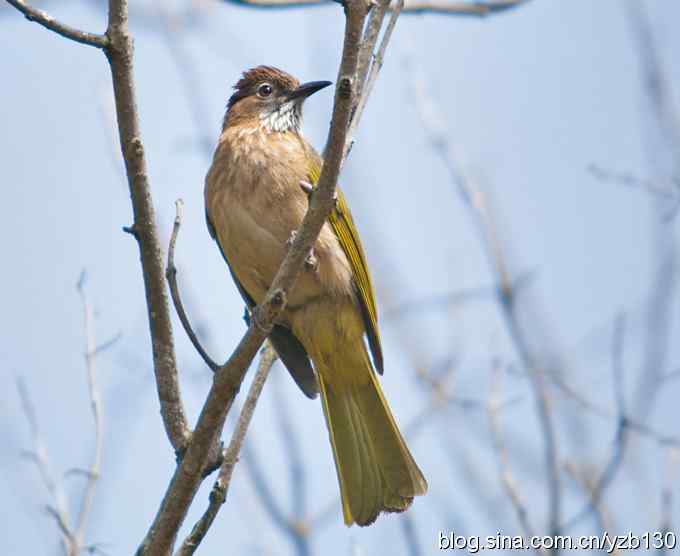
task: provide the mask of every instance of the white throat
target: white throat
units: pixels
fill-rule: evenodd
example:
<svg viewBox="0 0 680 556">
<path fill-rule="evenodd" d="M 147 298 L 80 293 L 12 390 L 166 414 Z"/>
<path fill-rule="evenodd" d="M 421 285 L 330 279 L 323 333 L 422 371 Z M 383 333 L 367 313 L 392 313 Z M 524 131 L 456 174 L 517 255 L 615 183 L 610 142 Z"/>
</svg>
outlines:
<svg viewBox="0 0 680 556">
<path fill-rule="evenodd" d="M 299 133 L 302 121 L 301 104 L 293 100 L 284 103 L 280 105 L 275 109 L 268 112 L 263 112 L 260 116 L 261 125 L 269 132 L 278 132 L 295 131 Z"/>
</svg>

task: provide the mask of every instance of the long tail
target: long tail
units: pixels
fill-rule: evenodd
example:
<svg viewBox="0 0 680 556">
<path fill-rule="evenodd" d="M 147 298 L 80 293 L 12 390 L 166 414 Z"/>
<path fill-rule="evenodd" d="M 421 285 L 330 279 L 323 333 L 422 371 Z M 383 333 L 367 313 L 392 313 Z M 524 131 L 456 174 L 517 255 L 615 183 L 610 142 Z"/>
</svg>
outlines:
<svg viewBox="0 0 680 556">
<path fill-rule="evenodd" d="M 344 369 L 318 367 L 319 381 L 324 411 L 331 441 L 341 492 L 344 519 L 346 526 L 355 523 L 363 527 L 373 523 L 380 512 L 403 512 L 410 506 L 415 496 L 424 494 L 427 490 L 427 482 L 411 455 L 397 426 L 375 376 L 365 350 L 361 349 L 349 354 L 343 354 Z"/>
</svg>

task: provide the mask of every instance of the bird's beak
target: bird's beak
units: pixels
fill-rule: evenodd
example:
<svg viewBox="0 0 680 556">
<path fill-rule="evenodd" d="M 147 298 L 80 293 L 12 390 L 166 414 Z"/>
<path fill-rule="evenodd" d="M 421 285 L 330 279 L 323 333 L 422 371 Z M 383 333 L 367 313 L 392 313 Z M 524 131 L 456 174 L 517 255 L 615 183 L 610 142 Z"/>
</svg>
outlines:
<svg viewBox="0 0 680 556">
<path fill-rule="evenodd" d="M 303 99 L 308 97 L 333 83 L 329 81 L 314 81 L 312 82 L 308 82 L 301 85 L 294 90 L 288 94 L 288 100 Z"/>
</svg>

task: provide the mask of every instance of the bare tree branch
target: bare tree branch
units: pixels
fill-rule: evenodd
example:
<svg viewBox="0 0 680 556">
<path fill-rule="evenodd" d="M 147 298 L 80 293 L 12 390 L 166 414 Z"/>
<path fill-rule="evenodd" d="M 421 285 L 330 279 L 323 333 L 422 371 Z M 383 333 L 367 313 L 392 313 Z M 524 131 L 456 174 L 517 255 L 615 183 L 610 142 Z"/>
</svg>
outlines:
<svg viewBox="0 0 680 556">
<path fill-rule="evenodd" d="M 346 144 L 343 155 L 343 162 L 347 157 L 353 145 L 357 127 L 369 96 L 382 66 L 385 51 L 403 6 L 404 0 L 396 0 L 390 19 L 377 52 L 375 51 L 375 47 L 390 0 L 378 0 L 377 6 L 371 11 L 364 35 L 359 55 L 358 72 L 357 82 L 362 94 L 358 96 L 354 105 L 348 131 L 349 140 Z"/>
<path fill-rule="evenodd" d="M 282 439 L 288 453 L 291 476 L 291 484 L 293 503 L 292 512 L 287 512 L 278 500 L 270 483 L 260 463 L 261 459 L 251 444 L 245 445 L 242 454 L 246 470 L 253 483 L 254 489 L 273 524 L 290 540 L 298 556 L 308 556 L 310 553 L 309 536 L 312 530 L 310 521 L 305 518 L 301 505 L 303 484 L 304 479 L 301 475 L 301 462 L 297 461 L 296 442 L 292 428 L 285 421 L 288 416 L 284 416 L 283 422 L 280 421 L 283 435 Z M 339 497 L 335 502 L 334 509 L 338 511 Z M 277 404 L 281 416 L 281 404 Z"/>
<path fill-rule="evenodd" d="M 59 509 L 50 505 L 46 505 L 45 508 L 46 513 L 54 519 L 62 535 L 61 541 L 64 551 L 67 556 L 75 556 L 73 548 L 75 545 L 74 539 L 68 521 L 68 515 L 64 509 Z"/>
<path fill-rule="evenodd" d="M 186 32 L 184 30 L 186 26 L 185 20 L 192 16 L 192 12 L 179 14 L 171 10 L 169 4 L 163 0 L 157 0 L 156 5 L 161 25 L 160 34 L 164 41 L 169 54 L 177 69 L 179 79 L 196 132 L 198 145 L 201 151 L 209 160 L 212 155 L 214 144 L 213 136 L 208 132 L 212 127 L 205 104 L 200 93 L 200 76 L 197 71 L 197 66 L 185 45 Z M 197 9 L 198 4 L 192 3 L 191 7 Z"/>
<path fill-rule="evenodd" d="M 261 351 L 258 368 L 245 401 L 229 445 L 225 451 L 223 460 L 217 480 L 213 486 L 210 496 L 209 505 L 205 512 L 194 526 L 189 536 L 185 539 L 175 556 L 189 556 L 195 552 L 207 533 L 222 506 L 226 500 L 234 468 L 238 460 L 244 440 L 264 384 L 277 357 L 275 351 L 267 341 Z"/>
<path fill-rule="evenodd" d="M 644 420 L 659 392 L 668 358 L 672 334 L 673 299 L 677 292 L 676 279 L 678 264 L 675 234 L 669 232 L 668 226 L 656 222 L 651 239 L 651 249 L 657 261 L 657 268 L 651 284 L 647 315 L 648 321 L 644 343 L 644 361 L 635 391 L 637 395 L 632 404 L 632 410 L 637 419 Z M 660 151 L 670 155 L 670 170 L 672 178 L 680 186 L 680 116 L 673 102 L 673 93 L 668 73 L 664 67 L 662 56 L 654 38 L 651 25 L 645 9 L 639 2 L 625 2 L 624 6 L 627 19 L 631 28 L 639 61 L 639 70 L 642 76 L 654 130 L 647 138 L 647 149 L 650 165 L 657 166 L 660 159 Z M 680 207 L 680 203 L 676 202 L 670 214 L 666 215 L 666 219 L 672 218 Z"/>
<path fill-rule="evenodd" d="M 602 533 L 612 531 L 612 524 L 607 510 L 600 496 L 596 493 L 597 485 L 597 481 L 592 478 L 587 471 L 581 469 L 572 463 L 569 463 L 564 466 L 567 474 L 572 476 L 579 486 L 586 494 L 592 506 L 592 511 L 595 515 L 600 529 Z M 611 554 L 616 555 L 620 554 L 618 547 L 614 547 Z"/>
<path fill-rule="evenodd" d="M 651 180 L 640 178 L 627 173 L 615 172 L 605 169 L 593 164 L 589 166 L 588 170 L 595 178 L 601 181 L 617 183 L 625 187 L 632 188 L 636 188 L 647 192 L 653 195 L 663 199 L 676 201 L 680 199 L 680 189 L 677 184 L 672 184 L 676 189 L 663 186 Z"/>
<path fill-rule="evenodd" d="M 486 300 L 497 301 L 497 293 L 500 287 L 499 285 L 491 285 L 487 286 L 477 286 L 446 293 L 430 295 L 410 300 L 387 308 L 383 313 L 383 319 L 388 320 L 396 320 L 428 311 L 445 311 L 456 305 L 462 305 L 474 301 Z M 516 294 L 532 280 L 534 273 L 524 273 L 515 279 L 512 287 Z"/>
<path fill-rule="evenodd" d="M 291 418 L 286 397 L 282 389 L 281 380 L 275 380 L 273 387 L 273 397 L 276 414 L 276 419 L 283 447 L 287 457 L 289 473 L 289 483 L 291 498 L 291 506 L 290 511 L 293 517 L 303 521 L 305 516 L 306 502 L 306 480 L 304 466 L 304 449 L 300 444 L 295 425 Z M 282 378 L 280 374 L 277 378 Z"/>
<path fill-rule="evenodd" d="M 506 493 L 513 507 L 526 538 L 534 537 L 535 532 L 530 520 L 526 504 L 520 493 L 509 462 L 509 458 L 503 437 L 499 416 L 499 412 L 502 402 L 502 368 L 500 362 L 496 361 L 492 366 L 491 389 L 488 405 L 488 413 L 494 449 L 497 455 L 501 482 Z"/>
<path fill-rule="evenodd" d="M 535 407 L 544 442 L 544 456 L 547 474 L 548 511 L 549 535 L 558 536 L 561 517 L 561 481 L 554 418 L 551 411 L 546 384 L 545 371 L 538 363 L 531 352 L 528 338 L 521 324 L 516 303 L 516 292 L 506 264 L 505 257 L 495 225 L 489 211 L 485 195 L 467 173 L 450 138 L 441 123 L 441 117 L 433 99 L 427 95 L 422 77 L 418 76 L 414 68 L 409 68 L 413 75 L 414 98 L 426 133 L 433 149 L 449 172 L 451 181 L 462 201 L 469 211 L 498 284 L 497 296 L 502 317 L 511 340 L 521 361 L 529 376 L 534 397 Z"/>
<path fill-rule="evenodd" d="M 594 403 L 578 392 L 561 377 L 553 373 L 547 373 L 547 376 L 550 381 L 567 399 L 570 399 L 576 403 L 583 409 L 595 415 L 607 420 L 618 422 L 620 417 L 616 412 L 600 406 Z M 629 415 L 624 415 L 628 430 L 653 441 L 662 446 L 680 448 L 680 436 L 676 436 L 658 431 L 646 424 L 636 420 Z"/>
<path fill-rule="evenodd" d="M 170 315 L 163 277 L 162 253 L 156 227 L 155 213 L 150 192 L 143 145 L 140 133 L 133 80 L 133 56 L 132 39 L 128 27 L 128 0 L 110 0 L 106 40 L 102 45 L 109 61 L 112 77 L 120 141 L 133 205 L 134 224 L 126 230 L 137 239 L 140 251 L 153 353 L 154 368 L 162 415 L 167 435 L 177 453 L 181 454 L 185 450 L 190 434 L 180 394 Z M 206 447 L 205 454 L 209 453 L 212 442 Z M 202 463 L 198 464 L 199 474 L 203 467 Z"/>
<path fill-rule="evenodd" d="M 77 284 L 77 288 L 82 301 L 85 337 L 85 357 L 89 397 L 95 432 L 95 443 L 93 459 L 88 470 L 71 470 L 67 474 L 81 474 L 88 479 L 80 501 L 80 510 L 75 525 L 71 525 L 67 499 L 61 487 L 54 478 L 50 469 L 47 451 L 39 431 L 36 413 L 25 384 L 20 378 L 16 381 L 23 409 L 30 426 L 34 449 L 28 455 L 36 465 L 52 500 L 46 506 L 46 511 L 55 521 L 60 531 L 63 550 L 67 556 L 79 556 L 86 549 L 85 532 L 88 518 L 90 514 L 101 466 L 103 437 L 102 432 L 101 399 L 97 383 L 96 357 L 106 346 L 97 346 L 91 308 L 85 292 L 85 272 L 83 271 Z M 108 344 L 113 345 L 111 340 Z"/>
<path fill-rule="evenodd" d="M 665 71 L 661 54 L 654 39 L 651 26 L 644 6 L 635 2 L 627 2 L 623 4 L 629 24 L 633 33 L 635 44 L 640 61 L 640 70 L 642 74 L 646 93 L 649 98 L 649 103 L 659 131 L 670 148 L 674 159 L 674 173 L 680 178 L 680 115 L 673 102 L 674 95 L 667 71 Z"/>
<path fill-rule="evenodd" d="M 457 16 L 464 16 L 483 17 L 504 12 L 529 2 L 529 0 L 504 0 L 474 1 L 467 2 L 440 0 L 406 0 L 403 9 L 403 13 L 420 15 L 428 13 Z M 329 5 L 337 0 L 224 0 L 224 1 L 242 6 L 259 9 L 294 8 L 302 8 Z"/>
<path fill-rule="evenodd" d="M 583 519 L 592 513 L 600 511 L 600 502 L 606 490 L 613 481 L 621 466 L 628 443 L 629 424 L 624 396 L 623 361 L 623 353 L 625 333 L 625 316 L 622 312 L 615 321 L 612 349 L 612 360 L 613 384 L 615 391 L 616 412 L 617 416 L 615 433 L 610 457 L 597 481 L 588 483 L 586 489 L 589 495 L 589 501 L 584 508 L 580 511 L 564 525 L 562 529 L 569 529 L 576 525 Z"/>
<path fill-rule="evenodd" d="M 102 433 L 101 398 L 97 382 L 96 363 L 96 354 L 101 350 L 96 343 L 92 312 L 84 287 L 85 272 L 83 272 L 77 286 L 82 301 L 84 318 L 84 325 L 86 337 L 85 348 L 85 357 L 91 410 L 94 424 L 95 440 L 94 456 L 90 467 L 87 473 L 87 483 L 82 497 L 80 511 L 73 535 L 76 549 L 75 556 L 79 554 L 84 546 L 86 524 L 91 510 L 97 483 L 101 472 L 102 449 L 103 438 Z"/>
<path fill-rule="evenodd" d="M 150 190 L 144 150 L 139 127 L 133 77 L 133 54 L 132 39 L 128 27 L 128 0 L 110 0 L 107 34 L 109 42 L 105 51 L 111 68 L 120 142 L 126 169 L 133 207 L 134 223 L 127 229 L 137 240 L 140 250 L 152 345 L 155 377 L 164 425 L 169 439 L 176 452 L 181 454 L 185 449 L 190 433 L 181 399 L 171 322 L 164 280 L 162 253 L 156 225 L 155 213 Z"/>
<path fill-rule="evenodd" d="M 51 497 L 51 503 L 46 505 L 45 510 L 55 521 L 61 533 L 61 541 L 64 552 L 69 555 L 73 539 L 70 527 L 70 519 L 66 497 L 61 486 L 55 479 L 51 471 L 47 449 L 40 433 L 36 412 L 27 387 L 23 379 L 19 377 L 16 381 L 19 396 L 22 408 L 28 422 L 31 433 L 33 447 L 31 451 L 24 452 L 24 456 L 29 459 L 36 465 L 42 481 Z"/>
<path fill-rule="evenodd" d="M 27 20 L 35 22 L 61 36 L 76 42 L 102 49 L 108 47 L 108 37 L 105 35 L 101 35 L 82 31 L 62 23 L 56 20 L 50 15 L 44 11 L 32 7 L 28 5 L 22 0 L 7 0 L 7 2 L 21 12 Z"/>
<path fill-rule="evenodd" d="M 176 209 L 176 213 L 169 245 L 166 272 L 166 278 L 168 282 L 172 300 L 179 317 L 182 325 L 191 342 L 208 367 L 214 372 L 219 369 L 219 366 L 207 353 L 200 342 L 189 321 L 183 305 L 177 284 L 177 271 L 174 261 L 175 248 L 178 234 L 182 221 L 182 215 L 183 201 L 179 199 L 175 201 Z"/>
</svg>

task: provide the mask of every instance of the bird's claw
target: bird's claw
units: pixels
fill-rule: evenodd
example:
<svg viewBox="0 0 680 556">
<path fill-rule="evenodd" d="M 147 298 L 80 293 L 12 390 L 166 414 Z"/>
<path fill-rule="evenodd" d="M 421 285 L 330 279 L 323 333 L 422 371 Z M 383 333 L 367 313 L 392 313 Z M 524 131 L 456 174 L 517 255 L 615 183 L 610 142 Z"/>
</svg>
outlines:
<svg viewBox="0 0 680 556">
<path fill-rule="evenodd" d="M 286 244 L 288 247 L 292 246 L 297 234 L 297 230 L 293 230 L 293 232 L 292 230 L 288 239 L 287 238 Z"/>
<path fill-rule="evenodd" d="M 315 255 L 313 247 L 311 251 L 306 258 L 304 264 L 305 269 L 310 270 L 315 270 L 318 265 L 318 261 Z M 286 244 L 290 247 L 293 243 L 297 234 L 297 230 L 292 230 L 290 236 L 286 242 Z"/>
<path fill-rule="evenodd" d="M 316 269 L 318 265 L 318 261 L 314 254 L 313 249 L 308 256 L 306 258 L 304 264 L 305 269 L 312 271 Z"/>
</svg>

